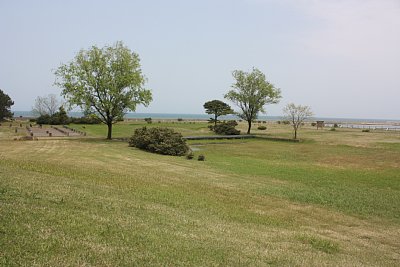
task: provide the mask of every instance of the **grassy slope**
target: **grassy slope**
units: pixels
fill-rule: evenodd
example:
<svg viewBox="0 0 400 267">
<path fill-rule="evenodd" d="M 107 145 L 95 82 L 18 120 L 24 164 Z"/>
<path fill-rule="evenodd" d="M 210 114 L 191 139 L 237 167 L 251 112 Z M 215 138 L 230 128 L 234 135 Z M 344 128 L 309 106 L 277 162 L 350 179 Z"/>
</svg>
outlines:
<svg viewBox="0 0 400 267">
<path fill-rule="evenodd" d="M 195 142 L 206 157 L 206 162 L 189 161 L 182 158 L 155 155 L 130 148 L 123 142 L 106 142 L 98 139 L 44 140 L 25 142 L 8 141 L 12 135 L 4 126 L 0 132 L 0 265 L 133 265 L 293 265 L 341 265 L 356 266 L 361 265 L 392 266 L 400 264 L 400 199 L 399 150 L 400 136 L 396 133 L 361 133 L 357 131 L 317 132 L 308 128 L 301 133 L 310 141 L 298 144 L 260 140 L 240 141 Z M 179 125 L 187 135 L 206 130 L 196 124 Z M 290 135 L 287 129 L 271 125 L 268 135 Z M 120 137 L 131 131 L 136 125 L 117 125 Z M 100 135 L 105 129 L 98 126 L 87 126 L 86 130 L 93 135 Z M 354 135 L 359 136 L 355 146 L 349 143 Z"/>
</svg>

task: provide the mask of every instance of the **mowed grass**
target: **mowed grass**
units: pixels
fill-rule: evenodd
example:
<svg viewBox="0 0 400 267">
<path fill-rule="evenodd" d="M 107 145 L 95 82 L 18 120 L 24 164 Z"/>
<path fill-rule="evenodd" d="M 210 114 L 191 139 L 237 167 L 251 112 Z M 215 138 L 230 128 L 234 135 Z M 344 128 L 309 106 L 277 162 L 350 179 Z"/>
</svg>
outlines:
<svg viewBox="0 0 400 267">
<path fill-rule="evenodd" d="M 265 139 L 224 141 L 193 141 L 189 144 L 207 157 L 205 162 L 152 154 L 128 147 L 126 142 L 101 140 L 106 131 L 104 126 L 86 125 L 88 139 L 45 139 L 37 141 L 10 141 L 12 135 L 6 127 L 0 127 L 0 258 L 0 265 L 9 266 L 166 266 L 207 266 L 214 265 L 239 266 L 395 266 L 400 264 L 400 133 L 361 133 L 355 130 L 321 131 L 306 127 L 299 135 L 306 141 L 299 143 L 269 141 Z M 169 126 L 191 135 L 207 133 L 206 124 L 175 124 L 153 123 L 152 126 Z M 290 128 L 284 126 L 268 125 L 269 130 L 258 133 L 269 136 L 290 136 Z M 117 137 L 126 138 L 139 123 L 122 123 L 114 128 Z M 355 134 L 359 137 L 353 145 L 349 141 Z"/>
<path fill-rule="evenodd" d="M 120 122 L 113 125 L 113 138 L 125 138 L 130 137 L 133 133 L 135 129 L 142 127 L 166 127 L 173 128 L 184 136 L 197 135 L 211 135 L 212 133 L 207 127 L 209 123 L 198 121 L 166 121 L 168 122 L 155 120 L 150 125 L 142 120 L 135 121 L 132 120 L 128 121 Z M 96 137 L 105 138 L 107 134 L 107 128 L 103 124 L 87 125 L 80 125 L 72 124 L 69 126 L 78 130 L 86 132 L 90 137 Z"/>
</svg>

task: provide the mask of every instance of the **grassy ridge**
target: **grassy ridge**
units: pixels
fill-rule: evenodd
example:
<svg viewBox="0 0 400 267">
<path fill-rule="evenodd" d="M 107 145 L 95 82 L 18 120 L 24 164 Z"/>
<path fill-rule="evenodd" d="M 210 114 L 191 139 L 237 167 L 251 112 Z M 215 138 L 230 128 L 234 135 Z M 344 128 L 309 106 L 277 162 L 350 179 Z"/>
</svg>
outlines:
<svg viewBox="0 0 400 267">
<path fill-rule="evenodd" d="M 155 155 L 131 148 L 123 142 L 94 139 L 55 139 L 24 142 L 10 141 L 9 129 L 2 127 L 0 146 L 0 266 L 60 266 L 93 265 L 97 266 L 136 265 L 201 265 L 257 266 L 274 265 L 322 266 L 326 265 L 357 266 L 394 266 L 400 264 L 400 218 L 399 135 L 383 133 L 363 134 L 354 146 L 349 144 L 350 136 L 361 134 L 355 131 L 320 132 L 306 128 L 302 133 L 306 141 L 298 144 L 260 140 L 211 141 L 194 141 L 190 143 L 206 156 L 206 162 L 191 161 L 181 158 Z M 184 131 L 186 135 L 207 132 L 206 124 L 171 124 L 167 125 Z M 127 137 L 138 124 L 117 124 L 115 131 L 117 137 Z M 91 137 L 102 137 L 105 132 L 104 126 L 88 125 L 84 127 Z M 290 129 L 270 124 L 268 135 L 290 134 Z"/>
</svg>

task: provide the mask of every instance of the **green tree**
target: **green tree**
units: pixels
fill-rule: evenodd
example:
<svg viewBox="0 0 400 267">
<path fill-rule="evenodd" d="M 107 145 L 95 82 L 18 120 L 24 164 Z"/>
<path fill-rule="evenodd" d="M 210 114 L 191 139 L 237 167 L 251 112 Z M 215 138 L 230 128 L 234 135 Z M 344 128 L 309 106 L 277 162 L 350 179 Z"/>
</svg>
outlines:
<svg viewBox="0 0 400 267">
<path fill-rule="evenodd" d="M 140 60 L 138 54 L 134 53 L 121 42 L 117 42 L 114 46 L 107 46 L 100 48 L 93 46 L 88 50 L 82 50 L 78 53 L 73 61 L 68 64 L 63 64 L 56 70 L 55 74 L 57 78 L 55 84 L 62 88 L 62 94 L 72 107 L 75 105 L 80 107 L 88 114 L 94 114 L 100 118 L 108 127 L 107 139 L 111 139 L 112 135 L 112 125 L 123 118 L 124 114 L 129 111 L 135 111 L 138 104 L 148 105 L 152 99 L 151 91 L 143 88 L 146 80 L 140 68 Z"/>
<path fill-rule="evenodd" d="M 265 75 L 260 70 L 253 68 L 252 72 L 248 73 L 240 70 L 236 70 L 232 73 L 237 82 L 232 85 L 232 89 L 225 96 L 225 98 L 231 101 L 240 108 L 240 111 L 236 114 L 248 123 L 248 127 L 247 134 L 250 134 L 251 127 L 254 120 L 256 120 L 259 112 L 265 113 L 264 105 L 278 103 L 281 97 L 280 90 L 274 87 L 274 85 L 267 81 Z"/>
<path fill-rule="evenodd" d="M 310 117 L 314 115 L 313 114 L 310 107 L 306 106 L 296 105 L 292 103 L 290 103 L 284 107 L 283 111 L 285 115 L 285 118 L 289 121 L 293 128 L 293 138 L 297 140 L 297 133 L 299 129 L 305 120 Z"/>
<path fill-rule="evenodd" d="M 2 121 L 6 118 L 12 118 L 13 114 L 10 109 L 13 104 L 14 106 L 14 103 L 8 95 L 6 94 L 0 89 L 0 121 Z"/>
<path fill-rule="evenodd" d="M 66 111 L 65 110 L 63 106 L 60 106 L 59 109 L 60 110 L 53 115 L 54 119 L 57 123 L 61 125 L 68 124 L 70 119 L 69 118 Z"/>
<path fill-rule="evenodd" d="M 215 118 L 211 118 L 210 121 L 213 122 L 214 122 L 214 127 L 216 126 L 218 121 L 218 117 L 223 115 L 232 114 L 233 112 L 232 108 L 227 104 L 222 101 L 218 100 L 213 100 L 205 103 L 203 106 L 205 109 L 207 114 L 213 114 Z"/>
</svg>

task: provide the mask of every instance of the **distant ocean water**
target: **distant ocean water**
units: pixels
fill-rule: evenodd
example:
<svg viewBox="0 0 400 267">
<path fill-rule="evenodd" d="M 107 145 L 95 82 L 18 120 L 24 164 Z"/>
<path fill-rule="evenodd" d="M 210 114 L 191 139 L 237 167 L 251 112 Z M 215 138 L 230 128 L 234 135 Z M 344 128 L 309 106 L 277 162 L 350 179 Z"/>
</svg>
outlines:
<svg viewBox="0 0 400 267">
<path fill-rule="evenodd" d="M 150 117 L 153 119 L 176 119 L 180 118 L 188 120 L 188 119 L 199 120 L 208 120 L 211 116 L 207 114 L 185 114 L 163 113 L 128 113 L 123 117 L 130 119 L 141 119 Z M 400 123 L 400 119 L 370 119 L 348 118 L 332 118 L 314 117 L 310 120 L 322 120 L 326 122 L 334 122 L 349 123 L 353 122 L 368 123 Z M 265 120 L 270 121 L 283 120 L 282 116 L 270 116 L 260 115 L 257 120 Z M 15 117 L 34 117 L 30 111 L 13 111 Z M 80 112 L 70 112 L 67 114 L 71 117 L 82 117 L 84 113 Z M 223 120 L 236 119 L 240 119 L 234 115 L 228 115 L 226 116 L 221 116 L 220 119 Z"/>
</svg>

